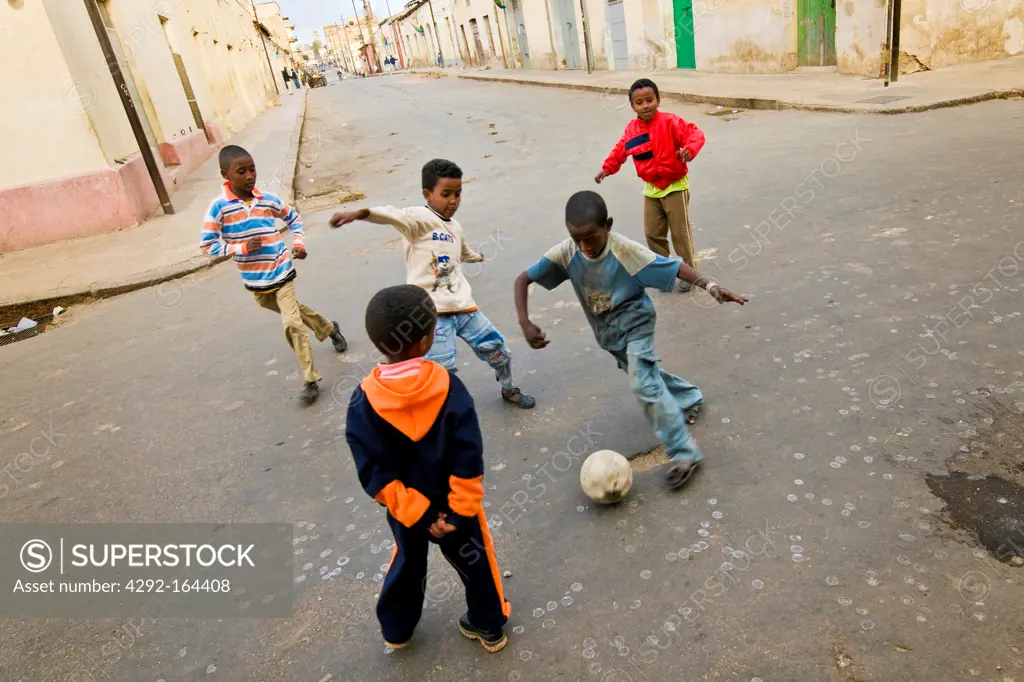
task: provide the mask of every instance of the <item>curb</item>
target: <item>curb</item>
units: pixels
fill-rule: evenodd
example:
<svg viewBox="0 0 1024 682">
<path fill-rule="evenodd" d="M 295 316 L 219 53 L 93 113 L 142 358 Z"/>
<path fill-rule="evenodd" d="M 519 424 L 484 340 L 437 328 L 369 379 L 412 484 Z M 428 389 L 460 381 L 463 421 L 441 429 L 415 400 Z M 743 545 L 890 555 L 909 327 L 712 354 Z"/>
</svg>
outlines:
<svg viewBox="0 0 1024 682">
<path fill-rule="evenodd" d="M 36 308 L 43 312 L 47 312 L 55 306 L 60 305 L 66 308 L 86 300 L 112 297 L 178 279 L 205 270 L 230 259 L 231 256 L 212 257 L 200 254 L 185 261 L 128 277 L 117 283 L 94 283 L 86 290 L 28 300 L 0 303 L 0 316 L 16 309 L 26 308 L 32 310 Z M 294 203 L 294 182 L 297 172 L 298 154 L 307 111 L 308 99 L 304 96 L 301 113 L 297 118 L 290 140 L 289 147 L 283 168 L 291 168 L 292 175 L 287 192 L 289 203 Z M 279 230 L 287 229 L 282 226 Z"/>
<path fill-rule="evenodd" d="M 1024 97 L 1024 87 L 1004 90 L 996 90 L 972 96 L 939 101 L 925 104 L 881 109 L 860 108 L 851 106 L 810 104 L 761 98 L 744 98 L 684 93 L 662 90 L 662 98 L 694 104 L 708 104 L 731 108 L 753 110 L 797 110 L 830 113 L 883 115 L 906 114 L 967 105 L 991 100 Z M 490 82 L 515 84 L 627 95 L 629 88 L 621 87 L 539 81 L 516 78 L 495 77 L 465 74 L 456 76 L 462 79 Z"/>
<path fill-rule="evenodd" d="M 284 167 L 290 169 L 292 176 L 287 191 L 287 199 L 288 203 L 293 204 L 295 200 L 295 179 L 298 173 L 297 165 L 301 140 L 304 129 L 308 104 L 308 98 L 309 88 L 303 88 L 303 93 L 302 112 L 297 118 L 292 134 L 289 139 L 289 148 L 285 158 Z"/>
</svg>

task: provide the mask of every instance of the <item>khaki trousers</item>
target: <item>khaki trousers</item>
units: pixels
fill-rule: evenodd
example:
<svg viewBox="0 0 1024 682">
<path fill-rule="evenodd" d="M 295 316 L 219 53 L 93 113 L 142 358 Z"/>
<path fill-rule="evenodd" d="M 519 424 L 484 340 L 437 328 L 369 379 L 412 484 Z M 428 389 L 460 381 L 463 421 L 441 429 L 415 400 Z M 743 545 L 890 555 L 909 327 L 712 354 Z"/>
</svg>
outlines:
<svg viewBox="0 0 1024 682">
<path fill-rule="evenodd" d="M 253 292 L 256 302 L 262 307 L 280 314 L 282 319 L 286 339 L 296 355 L 306 382 L 319 381 L 322 377 L 315 370 L 312 356 L 310 340 L 305 327 L 309 327 L 314 333 L 319 342 L 329 337 L 334 332 L 334 324 L 320 313 L 298 302 L 295 293 L 294 282 L 290 281 L 278 289 L 270 292 Z"/>
<path fill-rule="evenodd" d="M 681 190 L 659 198 L 644 197 L 644 230 L 648 247 L 657 254 L 670 257 L 668 235 L 671 234 L 672 244 L 677 255 L 691 268 L 695 267 L 692 229 L 688 214 L 689 190 Z"/>
</svg>

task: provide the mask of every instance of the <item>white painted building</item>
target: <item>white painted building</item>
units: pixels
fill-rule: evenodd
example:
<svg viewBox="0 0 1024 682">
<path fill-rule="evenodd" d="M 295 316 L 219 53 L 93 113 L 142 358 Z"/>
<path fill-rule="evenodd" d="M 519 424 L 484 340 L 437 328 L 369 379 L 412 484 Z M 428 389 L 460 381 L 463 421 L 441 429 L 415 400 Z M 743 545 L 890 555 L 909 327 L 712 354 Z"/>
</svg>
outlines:
<svg viewBox="0 0 1024 682">
<path fill-rule="evenodd" d="M 721 73 L 774 73 L 790 71 L 800 66 L 835 66 L 839 72 L 879 77 L 886 37 L 886 0 L 503 0 L 504 10 L 490 0 L 431 0 L 446 64 L 501 65 L 539 69 L 580 69 L 621 70 L 689 69 Z M 901 73 L 1011 56 L 1024 52 L 1024 0 L 903 0 L 900 23 Z M 416 56 L 414 66 L 436 64 L 437 42 L 426 2 L 398 15 L 402 36 Z"/>
<path fill-rule="evenodd" d="M 138 224 L 160 205 L 84 3 L 64 0 L 0 1 L 0 69 L 7 73 L 10 92 L 17 93 L 18 105 L 0 108 L 0 141 L 5 157 L 18 162 L 0 165 L 0 211 L 14 222 L 0 233 L 0 251 L 14 250 L 54 241 L 117 230 Z M 224 142 L 277 100 L 279 81 L 264 46 L 268 30 L 258 30 L 250 2 L 194 2 L 187 0 L 98 0 L 102 21 L 117 54 L 131 98 L 170 191 Z"/>
</svg>

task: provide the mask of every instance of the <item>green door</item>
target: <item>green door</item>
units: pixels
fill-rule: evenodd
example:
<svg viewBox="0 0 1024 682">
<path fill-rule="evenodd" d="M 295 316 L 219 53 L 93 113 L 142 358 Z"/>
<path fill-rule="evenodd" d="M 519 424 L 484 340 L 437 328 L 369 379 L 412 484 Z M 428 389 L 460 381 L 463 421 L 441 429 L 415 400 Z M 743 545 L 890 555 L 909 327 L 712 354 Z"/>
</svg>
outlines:
<svg viewBox="0 0 1024 682">
<path fill-rule="evenodd" d="M 694 29 L 693 0 L 673 0 L 674 9 L 675 37 L 677 56 L 677 67 L 681 69 L 696 69 L 694 41 Z"/>
<path fill-rule="evenodd" d="M 836 13 L 835 0 L 798 0 L 798 66 L 836 66 L 835 36 L 836 32 Z"/>
</svg>

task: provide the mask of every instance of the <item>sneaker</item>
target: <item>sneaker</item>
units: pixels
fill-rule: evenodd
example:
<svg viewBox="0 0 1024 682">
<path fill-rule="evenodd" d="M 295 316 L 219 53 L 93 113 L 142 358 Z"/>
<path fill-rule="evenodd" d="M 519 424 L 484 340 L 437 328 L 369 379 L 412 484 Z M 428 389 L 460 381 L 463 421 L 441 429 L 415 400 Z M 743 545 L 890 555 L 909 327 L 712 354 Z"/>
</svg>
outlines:
<svg viewBox="0 0 1024 682">
<path fill-rule="evenodd" d="M 684 281 L 680 281 L 676 290 L 680 293 L 687 293 L 691 291 L 693 287 L 691 283 Z"/>
<path fill-rule="evenodd" d="M 345 352 L 348 347 L 347 341 L 340 331 L 339 323 L 333 321 L 334 328 L 330 337 L 332 341 L 334 349 L 339 353 Z"/>
<path fill-rule="evenodd" d="M 385 640 L 385 645 L 390 649 L 402 649 L 408 646 L 409 640 L 405 642 L 398 644 L 392 643 Z"/>
<path fill-rule="evenodd" d="M 306 382 L 300 394 L 300 399 L 308 405 L 316 401 L 319 394 L 318 382 L 312 381 L 314 382 Z"/>
<path fill-rule="evenodd" d="M 460 617 L 458 624 L 460 632 L 466 637 L 470 639 L 479 641 L 486 650 L 491 653 L 495 653 L 504 648 L 508 640 L 507 636 L 500 628 L 495 631 L 489 631 L 478 628 L 472 625 L 468 619 L 468 613 Z"/>
</svg>

